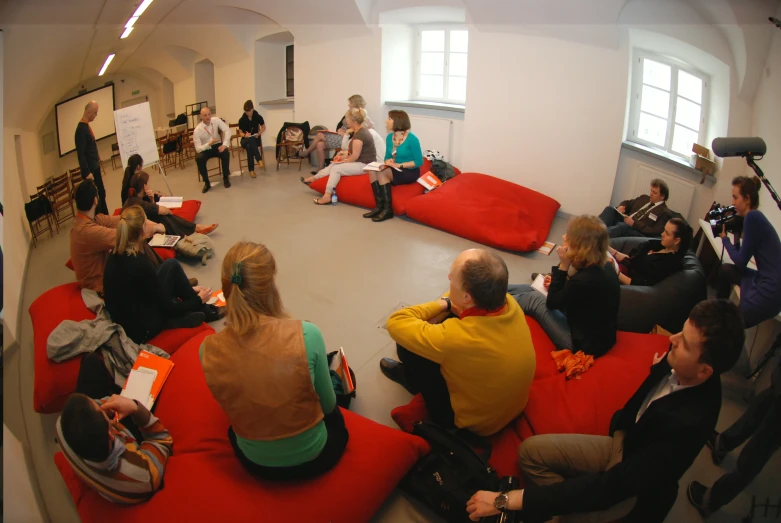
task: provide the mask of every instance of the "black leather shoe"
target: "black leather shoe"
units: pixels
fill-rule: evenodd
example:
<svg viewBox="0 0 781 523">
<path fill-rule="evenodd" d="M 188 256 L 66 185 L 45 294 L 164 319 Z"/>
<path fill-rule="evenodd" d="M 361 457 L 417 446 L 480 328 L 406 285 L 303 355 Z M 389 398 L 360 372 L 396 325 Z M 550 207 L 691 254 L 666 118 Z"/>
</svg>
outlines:
<svg viewBox="0 0 781 523">
<path fill-rule="evenodd" d="M 718 441 L 719 433 L 714 430 L 706 442 L 707 447 L 710 449 L 711 453 L 712 460 L 715 465 L 720 465 L 723 460 L 726 456 L 727 452 L 719 449 Z"/>
<path fill-rule="evenodd" d="M 207 193 L 210 189 L 211 188 L 210 184 L 205 184 L 203 188 L 202 189 L 202 193 Z"/>
<path fill-rule="evenodd" d="M 391 380 L 403 386 L 409 393 L 414 395 L 418 393 L 418 391 L 414 390 L 407 382 L 404 370 L 404 364 L 398 361 L 388 358 L 382 358 L 380 365 L 381 370 L 384 375 Z"/>
<path fill-rule="evenodd" d="M 704 499 L 707 488 L 706 486 L 694 480 L 687 488 L 687 497 L 689 501 L 697 510 L 703 519 L 708 517 L 710 513 L 704 503 Z"/>
<path fill-rule="evenodd" d="M 222 318 L 226 315 L 227 311 L 227 307 L 217 307 L 214 305 L 209 304 L 205 304 L 203 308 L 203 312 L 205 316 L 205 322 L 210 323 L 218 320 Z"/>
<path fill-rule="evenodd" d="M 537 273 L 535 272 L 531 274 L 531 279 L 532 281 L 536 280 L 540 273 Z"/>
<path fill-rule="evenodd" d="M 231 183 L 229 179 L 230 178 L 224 178 L 224 184 L 225 188 L 229 188 L 231 187 Z"/>
</svg>

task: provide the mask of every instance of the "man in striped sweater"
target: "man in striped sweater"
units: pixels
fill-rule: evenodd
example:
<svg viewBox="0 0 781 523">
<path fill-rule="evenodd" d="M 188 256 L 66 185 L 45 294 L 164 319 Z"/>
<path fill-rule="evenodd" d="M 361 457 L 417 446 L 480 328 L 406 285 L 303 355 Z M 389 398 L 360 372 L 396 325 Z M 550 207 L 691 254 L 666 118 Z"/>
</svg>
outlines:
<svg viewBox="0 0 781 523">
<path fill-rule="evenodd" d="M 173 440 L 160 421 L 144 406 L 133 400 L 117 395 L 96 401 L 81 393 L 70 396 L 56 425 L 57 439 L 61 449 L 70 464 L 84 482 L 109 501 L 124 504 L 135 504 L 148 500 L 161 487 L 166 462 L 172 450 Z M 143 439 L 139 442 L 128 428 L 118 420 L 129 418 L 139 429 Z"/>
</svg>

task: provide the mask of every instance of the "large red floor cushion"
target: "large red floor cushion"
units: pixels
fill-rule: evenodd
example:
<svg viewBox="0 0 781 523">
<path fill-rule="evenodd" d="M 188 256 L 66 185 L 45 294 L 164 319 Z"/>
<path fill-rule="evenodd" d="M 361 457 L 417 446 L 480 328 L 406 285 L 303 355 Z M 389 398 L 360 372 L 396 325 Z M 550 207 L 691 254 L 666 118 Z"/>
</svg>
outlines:
<svg viewBox="0 0 781 523">
<path fill-rule="evenodd" d="M 493 247 L 514 251 L 531 251 L 541 247 L 548 235 L 553 220 L 560 206 L 557 201 L 543 194 L 513 183 L 488 175 L 476 173 L 462 173 L 435 190 L 407 202 L 406 213 L 409 218 L 441 230 Z"/>
<path fill-rule="evenodd" d="M 95 315 L 84 305 L 78 283 L 69 283 L 46 291 L 33 302 L 29 310 L 32 322 L 34 335 L 34 410 L 40 413 L 60 412 L 69 395 L 75 391 L 80 366 L 81 356 L 77 356 L 57 364 L 48 358 L 46 348 L 49 335 L 64 319 L 78 321 L 94 319 Z M 148 342 L 172 354 L 187 341 L 200 332 L 205 331 L 209 333 L 215 332 L 209 325 L 204 324 L 192 329 L 176 329 L 164 331 Z"/>
<path fill-rule="evenodd" d="M 227 437 L 228 421 L 207 388 L 198 355 L 198 349 L 205 335 L 199 335 L 183 346 L 172 358 L 175 366 L 159 397 L 156 414 L 170 431 L 174 441 L 174 450 L 165 472 L 163 489 L 146 503 L 131 507 L 114 505 L 102 498 L 77 478 L 61 454 L 55 455 L 55 461 L 75 502 L 83 523 L 158 521 L 294 521 L 346 523 L 369 521 L 402 477 L 429 448 L 422 439 L 379 424 L 348 411 L 343 411 L 350 437 L 344 454 L 335 468 L 319 478 L 297 482 L 270 482 L 257 479 L 245 471 L 236 458 Z"/>
</svg>

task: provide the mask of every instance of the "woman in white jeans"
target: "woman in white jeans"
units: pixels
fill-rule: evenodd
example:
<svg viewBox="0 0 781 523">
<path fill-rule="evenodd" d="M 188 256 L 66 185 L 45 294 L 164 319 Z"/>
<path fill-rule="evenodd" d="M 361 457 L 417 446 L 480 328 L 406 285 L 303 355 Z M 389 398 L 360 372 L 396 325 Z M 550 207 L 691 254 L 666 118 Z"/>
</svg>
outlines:
<svg viewBox="0 0 781 523">
<path fill-rule="evenodd" d="M 367 164 L 376 161 L 376 150 L 373 138 L 368 129 L 363 127 L 366 117 L 366 110 L 358 108 L 352 108 L 345 115 L 345 122 L 352 133 L 347 152 L 338 154 L 329 166 L 321 170 L 315 175 L 302 180 L 304 183 L 308 184 L 318 179 L 328 176 L 328 182 L 323 196 L 314 200 L 314 204 L 323 205 L 329 204 L 333 193 L 342 176 L 348 176 L 362 174 Z"/>
</svg>

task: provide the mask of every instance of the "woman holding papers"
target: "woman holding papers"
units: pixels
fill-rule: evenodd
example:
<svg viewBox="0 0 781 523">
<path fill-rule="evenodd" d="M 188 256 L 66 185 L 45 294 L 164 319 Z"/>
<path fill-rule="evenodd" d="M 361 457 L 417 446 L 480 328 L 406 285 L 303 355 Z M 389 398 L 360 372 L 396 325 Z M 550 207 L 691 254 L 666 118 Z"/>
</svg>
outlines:
<svg viewBox="0 0 781 523">
<path fill-rule="evenodd" d="M 124 172 L 121 190 L 121 200 L 123 207 L 128 197 L 128 193 L 130 186 L 131 180 L 134 175 L 142 170 L 144 162 L 140 154 L 133 154 L 128 159 L 128 164 Z M 159 191 L 154 193 L 154 202 L 158 202 L 160 195 Z"/>
<path fill-rule="evenodd" d="M 376 161 L 376 152 L 374 140 L 369 130 L 364 127 L 366 116 L 365 109 L 352 109 L 346 113 L 346 123 L 352 134 L 347 151 L 338 154 L 330 165 L 320 171 L 315 175 L 302 180 L 306 185 L 318 179 L 328 176 L 328 182 L 323 197 L 315 199 L 314 203 L 320 205 L 326 205 L 331 203 L 331 196 L 334 192 L 342 176 L 350 176 L 362 174 L 367 164 Z"/>
<path fill-rule="evenodd" d="M 620 294 L 620 287 L 614 266 L 608 255 L 608 232 L 603 222 L 595 216 L 583 215 L 571 219 L 561 246 L 556 250 L 561 262 L 552 268 L 550 285 L 547 296 L 528 285 L 511 285 L 507 292 L 514 296 L 526 314 L 538 321 L 559 350 L 568 349 L 574 353 L 581 350 L 585 353 L 597 357 L 603 355 L 615 344 Z M 577 271 L 568 278 L 568 272 L 572 267 Z"/>
<path fill-rule="evenodd" d="M 419 139 L 410 131 L 411 124 L 408 114 L 402 110 L 391 110 L 386 123 L 388 134 L 386 139 L 385 168 L 377 172 L 371 171 L 369 173 L 376 204 L 376 208 L 362 216 L 377 222 L 393 218 L 391 184 L 398 185 L 415 183 L 420 176 L 420 168 L 423 164 L 423 156 Z"/>
<path fill-rule="evenodd" d="M 217 311 L 206 303 L 211 297 L 211 289 L 191 286 L 179 262 L 174 259 L 167 260 L 156 268 L 144 253 L 144 243 L 153 233 L 141 206 L 132 206 L 123 210 L 117 229 L 115 248 L 107 260 L 104 275 L 104 296 L 106 309 L 113 321 L 123 327 L 127 336 L 137 343 L 145 343 L 165 329 L 186 328 L 196 327 L 205 321 L 216 321 L 220 316 Z"/>
<path fill-rule="evenodd" d="M 217 228 L 218 224 L 204 225 L 191 222 L 179 216 L 173 215 L 170 209 L 155 202 L 154 194 L 149 187 L 149 176 L 145 171 L 141 171 L 132 176 L 128 191 L 128 197 L 124 204 L 123 208 L 128 208 L 132 206 L 140 206 L 151 221 L 164 225 L 166 234 L 177 236 L 188 236 L 194 233 L 208 234 Z"/>
<path fill-rule="evenodd" d="M 717 286 L 718 298 L 728 298 L 731 292 L 732 285 L 740 285 L 740 301 L 739 306 L 743 315 L 746 328 L 752 327 L 767 319 L 774 317 L 781 312 L 781 271 L 778 266 L 781 259 L 781 242 L 775 229 L 762 212 L 758 210 L 761 180 L 757 177 L 738 176 L 732 180 L 732 201 L 738 216 L 744 217 L 742 240 L 739 248 L 734 246 L 724 230 L 720 234 L 725 249 L 734 264 L 723 264 L 720 269 Z M 746 267 L 753 256 L 756 262 L 757 271 Z"/>
<path fill-rule="evenodd" d="M 221 279 L 227 304 L 227 325 L 221 332 L 206 337 L 201 347 L 201 362 L 209 389 L 230 420 L 228 435 L 237 458 L 250 473 L 268 480 L 294 480 L 315 477 L 333 468 L 340 459 L 349 438 L 330 377 L 324 340 L 318 328 L 310 323 L 290 318 L 284 309 L 275 283 L 276 267 L 272 253 L 263 245 L 243 241 L 230 248 L 223 262 Z"/>
<path fill-rule="evenodd" d="M 678 217 L 673 217 L 666 223 L 661 235 L 661 240 L 652 239 L 642 243 L 638 246 L 628 255 L 609 247 L 609 253 L 619 262 L 620 274 L 618 275 L 620 283 L 624 285 L 636 285 L 653 286 L 683 268 L 683 258 L 689 248 L 692 238 L 692 230 L 686 221 Z"/>
</svg>

